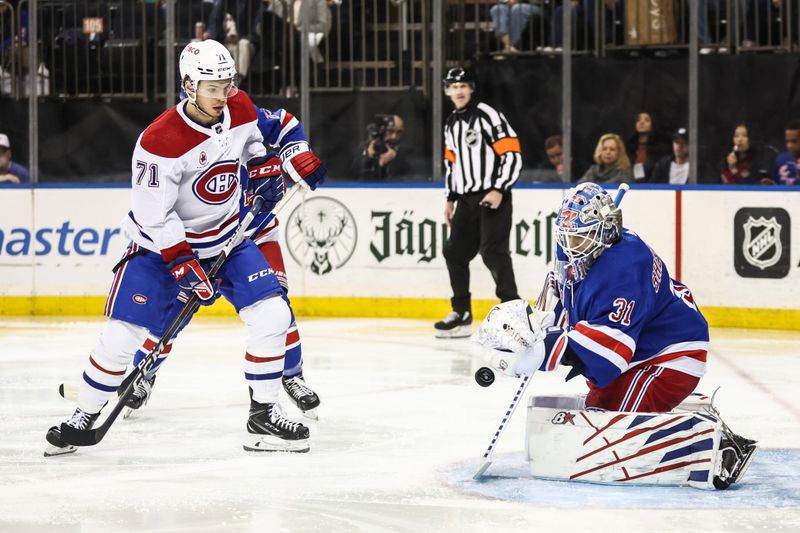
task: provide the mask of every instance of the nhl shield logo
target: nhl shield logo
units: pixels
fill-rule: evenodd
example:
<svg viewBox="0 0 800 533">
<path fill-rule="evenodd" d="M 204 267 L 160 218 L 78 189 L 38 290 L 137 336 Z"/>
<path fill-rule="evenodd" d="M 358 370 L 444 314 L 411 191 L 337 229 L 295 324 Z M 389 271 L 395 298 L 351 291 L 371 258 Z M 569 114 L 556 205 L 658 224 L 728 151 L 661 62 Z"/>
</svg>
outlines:
<svg viewBox="0 0 800 533">
<path fill-rule="evenodd" d="M 791 266 L 791 221 L 789 213 L 784 208 L 756 207 L 739 208 L 734 217 L 734 266 L 737 274 L 746 278 L 782 278 L 789 274 Z"/>
<path fill-rule="evenodd" d="M 746 261 L 759 269 L 763 270 L 776 264 L 781 257 L 782 251 L 780 236 L 782 227 L 773 216 L 769 220 L 762 216 L 756 219 L 750 215 L 744 225 L 744 238 L 742 244 L 742 250 Z"/>
<path fill-rule="evenodd" d="M 479 132 L 474 129 L 469 129 L 464 133 L 464 138 L 466 143 L 469 147 L 473 148 L 478 145 L 481 137 Z"/>
<path fill-rule="evenodd" d="M 314 197 L 307 200 L 296 207 L 288 217 L 285 235 L 289 252 L 293 260 L 318 275 L 324 275 L 342 267 L 351 257 L 355 251 L 357 240 L 357 229 L 355 219 L 345 205 L 331 197 Z"/>
</svg>

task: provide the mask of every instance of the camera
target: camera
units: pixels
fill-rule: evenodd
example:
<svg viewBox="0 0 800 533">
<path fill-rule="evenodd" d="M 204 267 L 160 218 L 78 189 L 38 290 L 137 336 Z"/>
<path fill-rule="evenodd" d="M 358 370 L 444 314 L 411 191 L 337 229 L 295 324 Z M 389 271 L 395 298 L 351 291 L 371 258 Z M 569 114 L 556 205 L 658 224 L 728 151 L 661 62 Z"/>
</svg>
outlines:
<svg viewBox="0 0 800 533">
<path fill-rule="evenodd" d="M 379 114 L 374 116 L 374 122 L 370 123 L 365 127 L 368 135 L 368 139 L 370 142 L 374 141 L 374 149 L 376 156 L 380 155 L 386 151 L 386 146 L 384 140 L 385 133 L 388 127 L 394 125 L 394 119 L 393 115 L 385 115 Z"/>
</svg>

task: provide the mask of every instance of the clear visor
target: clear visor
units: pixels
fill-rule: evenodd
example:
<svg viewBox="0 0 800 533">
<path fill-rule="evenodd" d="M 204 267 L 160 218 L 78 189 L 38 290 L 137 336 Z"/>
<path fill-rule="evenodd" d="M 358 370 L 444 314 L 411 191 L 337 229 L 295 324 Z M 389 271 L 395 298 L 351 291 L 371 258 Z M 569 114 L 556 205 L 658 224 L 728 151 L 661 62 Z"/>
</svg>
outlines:
<svg viewBox="0 0 800 533">
<path fill-rule="evenodd" d="M 198 96 L 215 99 L 225 99 L 230 98 L 238 93 L 237 78 L 226 80 L 203 80 L 199 81 L 196 93 Z"/>
</svg>

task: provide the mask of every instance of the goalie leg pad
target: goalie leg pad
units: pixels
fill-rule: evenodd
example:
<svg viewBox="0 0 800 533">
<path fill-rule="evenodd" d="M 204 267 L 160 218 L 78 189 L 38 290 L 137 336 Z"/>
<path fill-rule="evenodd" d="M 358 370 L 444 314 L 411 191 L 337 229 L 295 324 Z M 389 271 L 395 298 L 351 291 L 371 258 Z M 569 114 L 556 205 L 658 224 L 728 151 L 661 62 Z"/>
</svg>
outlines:
<svg viewBox="0 0 800 533">
<path fill-rule="evenodd" d="M 754 442 L 740 438 L 738 456 L 731 455 L 731 439 L 722 420 L 705 412 L 631 413 L 574 409 L 569 407 L 580 403 L 542 401 L 533 396 L 529 402 L 526 430 L 526 452 L 532 475 L 541 478 L 611 484 L 649 484 L 687 486 L 709 490 L 724 488 L 741 479 L 755 452 Z"/>
</svg>

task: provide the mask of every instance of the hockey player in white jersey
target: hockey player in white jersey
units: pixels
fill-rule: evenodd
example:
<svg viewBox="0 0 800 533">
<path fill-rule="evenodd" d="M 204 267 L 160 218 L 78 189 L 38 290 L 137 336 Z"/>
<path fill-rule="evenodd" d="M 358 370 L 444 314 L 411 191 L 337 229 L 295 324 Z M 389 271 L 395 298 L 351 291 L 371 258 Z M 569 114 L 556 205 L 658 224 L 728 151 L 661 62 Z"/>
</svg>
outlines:
<svg viewBox="0 0 800 533">
<path fill-rule="evenodd" d="M 132 241 L 115 275 L 105 310 L 107 320 L 89 357 L 80 386 L 77 409 L 65 424 L 80 430 L 91 429 L 105 404 L 122 382 L 127 365 L 140 347 L 156 342 L 181 310 L 187 293 L 194 292 L 203 304 L 212 304 L 219 292 L 230 301 L 247 327 L 248 335 L 244 366 L 251 399 L 244 449 L 254 451 L 308 451 L 309 428 L 286 418 L 277 400 L 283 369 L 286 335 L 292 316 L 275 275 L 253 241 L 246 240 L 232 251 L 215 278 L 210 280 L 205 270 L 236 229 L 240 218 L 239 165 L 246 163 L 256 175 L 266 153 L 255 108 L 247 95 L 237 90 L 235 65 L 226 47 L 212 40 L 189 44 L 180 55 L 182 86 L 190 97 L 161 115 L 139 136 L 132 160 L 132 208 L 125 220 L 125 231 Z M 282 164 L 288 173 L 314 187 L 324 176 L 324 168 L 306 146 L 298 143 L 281 152 Z M 48 430 L 46 456 L 73 452 L 76 448 L 62 439 L 59 425 Z"/>
<path fill-rule="evenodd" d="M 306 382 L 303 372 L 302 345 L 296 321 L 292 310 L 292 322 L 287 333 L 282 383 L 288 397 L 307 418 L 317 419 L 316 409 L 321 403 L 319 396 Z M 279 240 L 279 222 L 277 217 L 272 217 L 271 221 L 266 221 L 269 211 L 263 210 L 251 223 L 246 235 L 256 243 L 275 274 L 288 301 L 289 285 Z M 243 204 L 249 202 L 255 193 L 275 203 L 281 199 L 286 188 L 292 181 L 284 176 L 279 155 L 273 152 L 265 156 L 265 163 L 258 168 L 259 175 L 250 178 L 244 168 L 240 174 L 242 187 L 247 190 L 243 198 Z M 259 108 L 259 127 L 268 145 L 280 138 L 279 146 L 295 142 L 299 139 L 305 140 L 300 123 L 283 109 L 274 113 Z M 156 373 L 169 354 L 169 350 L 165 350 L 159 356 L 147 377 L 139 385 L 126 404 L 131 410 L 139 409 L 148 402 L 154 388 Z M 137 366 L 153 346 L 148 343 L 135 353 L 132 366 Z M 127 383 L 123 383 L 118 390 L 123 391 Z"/>
</svg>

